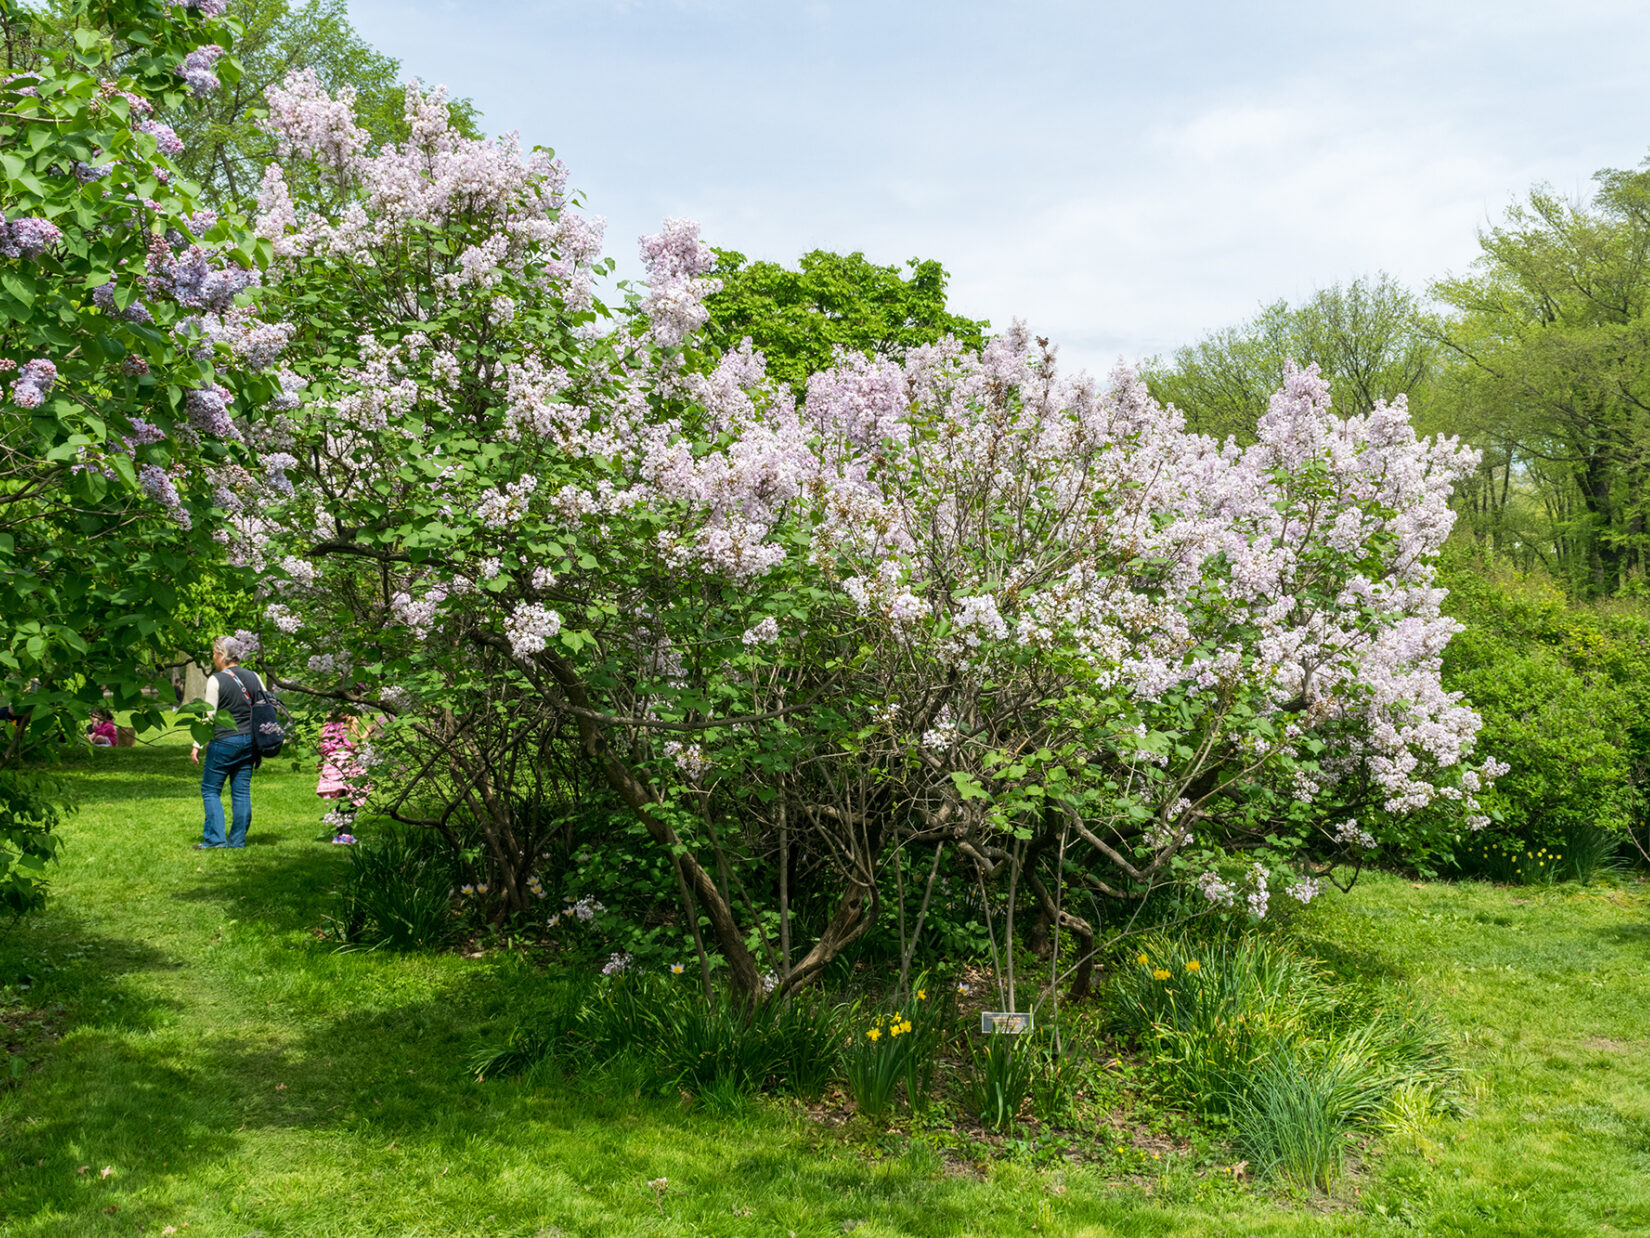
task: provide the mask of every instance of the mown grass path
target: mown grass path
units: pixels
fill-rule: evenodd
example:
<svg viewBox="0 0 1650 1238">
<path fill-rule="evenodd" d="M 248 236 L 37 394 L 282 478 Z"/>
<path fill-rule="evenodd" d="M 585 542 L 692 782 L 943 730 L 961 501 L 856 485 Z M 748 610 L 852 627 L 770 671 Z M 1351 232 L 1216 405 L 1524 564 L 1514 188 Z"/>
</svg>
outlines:
<svg viewBox="0 0 1650 1238">
<path fill-rule="evenodd" d="M 0 1234 L 24 1236 L 176 1234 L 199 1238 L 293 1235 L 897 1235 L 1585 1235 L 1650 1231 L 1650 911 L 1638 887 L 1525 891 L 1373 879 L 1303 923 L 1303 930 L 1338 968 L 1391 978 L 1430 999 L 1457 1037 L 1469 1076 L 1468 1117 L 1391 1135 L 1334 1204 L 1287 1199 L 1189 1172 L 1122 1184 L 1088 1170 L 1002 1163 L 965 1173 L 921 1143 L 886 1142 L 881 1154 L 769 1106 L 726 1120 L 575 1083 L 549 1088 L 468 1080 L 461 1062 L 481 1031 L 504 1025 L 531 995 L 535 977 L 511 958 L 337 953 L 314 934 L 345 856 L 322 842 L 312 774 L 261 772 L 250 844 L 243 853 L 191 851 L 201 817 L 195 772 L 181 746 L 99 753 L 73 770 L 83 809 L 64 830 L 65 848 L 51 908 L 0 941 L 0 1015 L 14 1030 L 40 1008 L 58 1039 L 25 1050 L 35 1064 L 0 1096 Z M 647 1180 L 668 1177 L 670 1192 L 657 1202 Z"/>
</svg>

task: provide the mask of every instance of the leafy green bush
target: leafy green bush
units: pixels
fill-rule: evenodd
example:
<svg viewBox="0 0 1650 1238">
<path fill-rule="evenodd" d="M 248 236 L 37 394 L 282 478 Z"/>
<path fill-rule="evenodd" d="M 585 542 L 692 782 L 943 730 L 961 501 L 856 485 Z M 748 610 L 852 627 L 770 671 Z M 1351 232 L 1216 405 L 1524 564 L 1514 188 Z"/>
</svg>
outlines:
<svg viewBox="0 0 1650 1238">
<path fill-rule="evenodd" d="M 871 1121 L 881 1120 L 895 1103 L 899 1086 L 908 1076 L 910 1059 L 918 1046 L 913 1026 L 900 1012 L 876 1014 L 850 1039 L 845 1058 L 845 1083 L 859 1113 Z"/>
<path fill-rule="evenodd" d="M 525 1075 L 532 1078 L 545 1064 L 555 1061 L 567 1048 L 582 1049 L 583 1043 L 577 1034 L 589 995 L 587 987 L 571 983 L 561 983 L 552 987 L 546 999 L 531 1017 L 522 1020 L 507 1032 L 500 1043 L 481 1046 L 470 1057 L 466 1067 L 481 1081 L 493 1076 Z"/>
<path fill-rule="evenodd" d="M 452 904 L 456 875 L 450 857 L 438 838 L 423 830 L 392 830 L 350 848 L 350 863 L 338 900 L 339 911 L 332 918 L 337 935 L 347 944 L 410 950 L 438 948 L 452 942 L 460 925 Z"/>
<path fill-rule="evenodd" d="M 7 917 L 0 930 L 43 905 L 47 888 L 46 868 L 55 858 L 58 842 L 53 832 L 65 814 L 63 788 L 51 777 L 34 770 L 14 769 L 0 771 L 0 916 Z"/>
<path fill-rule="evenodd" d="M 1596 832 L 1615 838 L 1638 813 L 1643 797 L 1639 788 L 1650 769 L 1650 615 L 1632 601 L 1573 603 L 1545 576 L 1511 573 L 1490 562 L 1458 562 L 1441 578 L 1451 591 L 1448 609 L 1465 627 L 1444 652 L 1445 687 L 1464 693 L 1483 721 L 1478 747 L 1510 766 L 1485 801 L 1499 821 L 1482 835 L 1465 837 L 1454 859 L 1462 871 L 1502 880 L 1528 877 L 1502 861 L 1502 853 L 1575 853 L 1570 839 L 1587 832 L 1592 846 L 1568 871 L 1595 868 L 1600 855 L 1612 849 Z"/>
<path fill-rule="evenodd" d="M 1524 845 L 1516 839 L 1509 840 L 1497 834 L 1465 840 L 1456 854 L 1456 867 L 1464 874 L 1481 877 L 1503 884 L 1522 885 L 1549 884 L 1575 873 L 1574 853 L 1542 846 Z M 1608 832 L 1598 827 L 1593 827 L 1599 835 L 1609 838 Z M 1577 826 L 1571 830 L 1586 828 Z"/>
<path fill-rule="evenodd" d="M 1577 822 L 1566 831 L 1565 846 L 1568 859 L 1567 868 L 1581 884 L 1589 884 L 1600 871 L 1612 866 L 1621 843 L 1621 834 L 1597 823 Z"/>
<path fill-rule="evenodd" d="M 652 1064 L 660 1084 L 724 1102 L 754 1094 L 779 1074 L 789 1052 L 777 1031 L 777 1004 L 761 1003 L 753 1011 L 744 1001 L 724 991 L 707 1000 L 700 994 L 657 1001 L 646 1011 L 652 1039 Z"/>
<path fill-rule="evenodd" d="M 1235 1141 L 1259 1173 L 1283 1177 L 1304 1186 L 1325 1190 L 1342 1169 L 1348 1133 L 1358 1125 L 1376 1122 L 1395 1098 L 1436 1109 L 1451 1109 L 1447 1088 L 1456 1076 L 1443 1051 L 1443 1039 L 1427 1021 L 1400 1017 L 1387 1012 L 1332 1033 L 1324 1040 L 1277 1044 L 1234 1098 L 1230 1109 Z"/>
<path fill-rule="evenodd" d="M 845 1030 L 846 1008 L 817 993 L 797 993 L 779 1005 L 774 1033 L 784 1050 L 779 1069 L 781 1088 L 805 1100 L 818 1100 L 831 1082 L 841 1076 Z"/>
<path fill-rule="evenodd" d="M 931 1096 L 936 1059 L 949 1036 L 955 1008 L 937 985 L 931 987 L 926 973 L 913 984 L 911 1001 L 896 1009 L 877 1012 L 853 1010 L 849 1018 L 858 1025 L 847 1044 L 844 1068 L 847 1089 L 861 1115 L 879 1121 L 894 1103 L 902 1085 L 908 1107 L 915 1113 L 925 1109 Z"/>
<path fill-rule="evenodd" d="M 1306 1186 L 1326 1189 L 1343 1168 L 1346 1131 L 1350 1117 L 1341 1102 L 1342 1082 L 1333 1070 L 1309 1061 L 1285 1046 L 1278 1046 L 1261 1063 L 1245 1091 L 1236 1098 L 1231 1117 L 1236 1141 L 1257 1174 L 1282 1176 Z"/>
</svg>

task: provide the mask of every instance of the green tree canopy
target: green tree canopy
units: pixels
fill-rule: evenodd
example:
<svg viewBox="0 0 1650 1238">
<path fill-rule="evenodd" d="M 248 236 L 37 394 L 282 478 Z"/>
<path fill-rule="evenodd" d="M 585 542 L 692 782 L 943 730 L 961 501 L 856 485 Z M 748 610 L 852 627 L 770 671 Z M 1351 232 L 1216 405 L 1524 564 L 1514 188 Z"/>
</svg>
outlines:
<svg viewBox="0 0 1650 1238">
<path fill-rule="evenodd" d="M 222 90 L 194 93 L 163 115 L 184 145 L 174 161 L 180 172 L 199 184 L 203 201 L 215 208 L 249 208 L 255 200 L 263 168 L 275 158 L 274 141 L 257 123 L 264 113 L 266 90 L 297 68 L 311 68 L 329 91 L 348 86 L 356 91 L 356 119 L 377 144 L 405 139 L 408 132 L 403 113 L 402 65 L 365 42 L 348 21 L 347 0 L 229 0 L 224 28 L 239 31 L 232 48 L 242 71 L 237 81 L 225 79 Z M 126 42 L 127 31 L 61 0 L 33 11 L 34 24 L 12 21 L 3 28 L 8 72 L 21 72 L 37 65 L 42 51 L 68 44 L 77 26 L 89 23 L 111 37 L 113 51 L 106 71 L 118 74 L 144 47 Z M 477 136 L 479 113 L 468 99 L 452 101 L 453 126 L 467 136 Z"/>
<path fill-rule="evenodd" d="M 1192 428 L 1221 437 L 1232 435 L 1248 442 L 1273 393 L 1281 387 L 1286 363 L 1315 364 L 1331 383 L 1335 408 L 1342 414 L 1365 413 L 1378 401 L 1410 393 L 1425 383 L 1435 367 L 1436 345 L 1425 333 L 1416 297 L 1386 274 L 1319 290 L 1297 307 L 1279 299 L 1246 322 L 1214 332 L 1200 342 L 1177 350 L 1171 363 L 1150 365 L 1146 379 L 1155 397 L 1182 410 Z"/>
<path fill-rule="evenodd" d="M 1487 459 L 1478 488 L 1468 496 L 1482 528 L 1497 541 L 1534 542 L 1554 573 L 1580 594 L 1609 594 L 1647 573 L 1650 461 L 1650 171 L 1605 170 L 1597 175 L 1598 192 L 1590 203 L 1568 201 L 1542 186 L 1480 237 L 1482 252 L 1471 273 L 1435 284 L 1434 295 L 1457 312 L 1438 334 L 1457 362 L 1446 400 L 1455 428 L 1484 447 Z"/>
<path fill-rule="evenodd" d="M 240 82 L 217 93 L 190 100 L 173 123 L 186 148 L 178 163 L 184 173 L 200 183 L 207 197 L 219 204 L 244 204 L 255 196 L 263 169 L 274 157 L 274 140 L 256 124 L 264 106 L 265 91 L 295 69 L 312 68 L 329 91 L 350 85 L 356 92 L 356 121 L 379 143 L 402 140 L 408 135 L 403 113 L 403 70 L 399 61 L 376 50 L 360 37 L 348 20 L 346 0 L 310 0 L 298 6 L 286 0 L 231 0 L 227 13 L 244 27 L 235 49 L 243 70 Z M 453 102 L 454 126 L 467 136 L 477 136 L 478 112 L 469 100 Z"/>
<path fill-rule="evenodd" d="M 718 248 L 714 276 L 724 281 L 722 291 L 709 299 L 710 319 L 705 336 L 723 350 L 736 348 L 746 336 L 767 358 L 769 374 L 800 387 L 810 374 L 828 368 L 838 347 L 869 354 L 892 354 L 951 335 L 970 346 L 978 347 L 989 324 L 952 314 L 947 307 L 947 273 L 939 261 L 911 259 L 902 267 L 874 265 L 860 252 L 844 255 L 818 249 L 803 255 L 795 270 L 767 261 L 748 262 L 742 253 Z"/>
</svg>

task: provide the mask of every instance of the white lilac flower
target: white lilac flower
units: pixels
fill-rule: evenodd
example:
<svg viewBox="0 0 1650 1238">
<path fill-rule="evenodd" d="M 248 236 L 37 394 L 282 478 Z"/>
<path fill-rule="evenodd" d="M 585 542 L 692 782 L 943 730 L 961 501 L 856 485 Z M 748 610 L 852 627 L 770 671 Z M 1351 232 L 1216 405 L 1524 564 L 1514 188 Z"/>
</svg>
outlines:
<svg viewBox="0 0 1650 1238">
<path fill-rule="evenodd" d="M 563 622 L 558 613 L 539 604 L 523 602 L 517 605 L 505 625 L 505 634 L 516 656 L 524 658 L 543 651 L 547 647 L 548 641 L 559 633 Z"/>
<path fill-rule="evenodd" d="M 1251 868 L 1251 877 L 1255 888 L 1245 897 L 1251 914 L 1257 919 L 1264 919 L 1269 905 L 1268 874 L 1262 864 L 1256 863 Z"/>
<path fill-rule="evenodd" d="M 666 742 L 663 746 L 664 755 L 675 763 L 685 776 L 691 781 L 698 781 L 709 767 L 709 762 L 699 744 L 685 744 L 673 740 Z"/>
<path fill-rule="evenodd" d="M 1285 894 L 1304 905 L 1309 903 L 1322 892 L 1322 884 L 1320 880 L 1309 877 L 1303 877 L 1295 883 L 1287 888 Z"/>
<path fill-rule="evenodd" d="M 1212 904 L 1229 907 L 1236 903 L 1237 891 L 1235 887 L 1221 879 L 1215 871 L 1207 871 L 1200 875 L 1195 884 L 1199 892 Z"/>
<path fill-rule="evenodd" d="M 1334 835 L 1336 840 L 1346 845 L 1355 845 L 1364 849 L 1374 849 L 1377 844 L 1373 835 L 1359 826 L 1356 819 L 1350 819 L 1335 828 Z"/>
</svg>

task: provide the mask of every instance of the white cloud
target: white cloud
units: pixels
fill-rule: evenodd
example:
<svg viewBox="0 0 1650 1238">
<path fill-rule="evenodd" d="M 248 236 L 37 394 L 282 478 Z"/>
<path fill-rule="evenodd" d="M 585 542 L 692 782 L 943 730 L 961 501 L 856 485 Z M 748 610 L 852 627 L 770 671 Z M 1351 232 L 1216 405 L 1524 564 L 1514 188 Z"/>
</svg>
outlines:
<svg viewBox="0 0 1650 1238">
<path fill-rule="evenodd" d="M 938 257 L 952 273 L 953 308 L 1004 325 L 1016 315 L 1063 344 L 1066 361 L 1102 371 L 1117 357 L 1169 351 L 1270 301 L 1382 268 L 1416 287 L 1473 259 L 1476 230 L 1540 178 L 1579 191 L 1597 167 L 1637 164 L 1647 143 L 1650 84 L 1639 57 L 1650 33 L 1650 8 L 1621 0 L 1585 0 L 1565 6 L 1485 0 L 1364 7 L 1299 3 L 1126 6 L 1051 0 L 1007 7 L 976 1 L 775 5 L 748 0 L 617 0 L 604 4 L 356 0 L 351 10 L 363 33 L 421 75 L 475 98 L 490 125 L 557 148 L 609 227 L 610 249 L 634 276 L 633 239 L 668 214 L 700 218 L 711 242 L 785 262 L 814 247 L 862 251 L 882 262 Z"/>
</svg>

